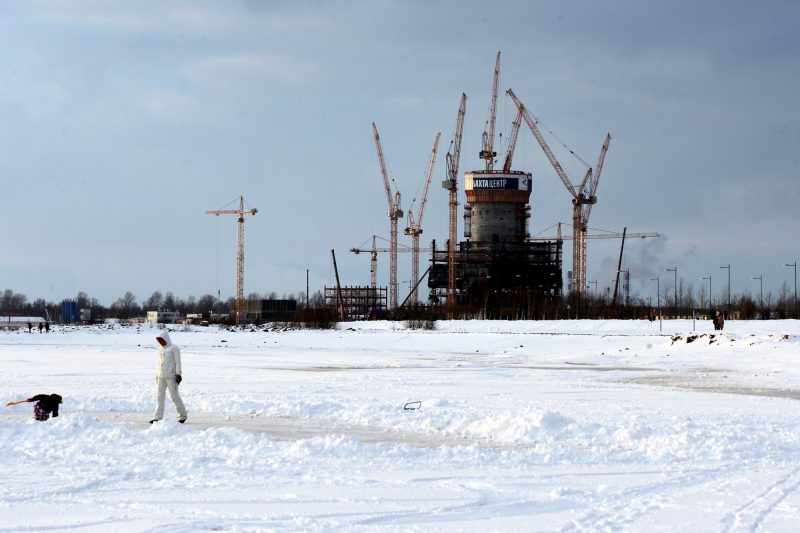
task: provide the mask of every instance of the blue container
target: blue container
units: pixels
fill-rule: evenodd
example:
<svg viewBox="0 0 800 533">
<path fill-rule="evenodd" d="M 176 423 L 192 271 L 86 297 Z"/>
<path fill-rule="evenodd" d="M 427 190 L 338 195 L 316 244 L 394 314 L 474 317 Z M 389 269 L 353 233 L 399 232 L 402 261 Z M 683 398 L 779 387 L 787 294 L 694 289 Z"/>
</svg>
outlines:
<svg viewBox="0 0 800 533">
<path fill-rule="evenodd" d="M 63 323 L 73 323 L 78 322 L 79 319 L 78 315 L 77 302 L 73 300 L 64 300 L 61 304 L 61 319 Z"/>
</svg>

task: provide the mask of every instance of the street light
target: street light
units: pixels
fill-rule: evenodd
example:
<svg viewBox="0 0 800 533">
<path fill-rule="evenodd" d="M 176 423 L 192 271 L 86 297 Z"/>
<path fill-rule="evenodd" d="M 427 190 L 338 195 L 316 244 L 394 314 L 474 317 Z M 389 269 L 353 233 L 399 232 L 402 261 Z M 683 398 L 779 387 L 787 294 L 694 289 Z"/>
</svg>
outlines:
<svg viewBox="0 0 800 533">
<path fill-rule="evenodd" d="M 758 275 L 760 276 L 755 276 L 751 278 L 751 279 L 760 281 L 760 304 L 759 302 L 760 311 L 763 317 L 763 275 Z"/>
<path fill-rule="evenodd" d="M 595 285 L 595 289 L 594 294 L 595 292 L 595 299 L 597 296 L 597 282 L 596 280 L 594 281 L 587 281 L 587 289 L 588 289 L 590 284 L 594 283 Z"/>
<path fill-rule="evenodd" d="M 730 278 L 731 272 L 731 265 L 729 264 L 726 266 L 720 266 L 719 269 L 727 269 L 728 273 L 727 299 L 727 313 L 730 313 L 731 301 L 731 276 Z"/>
<path fill-rule="evenodd" d="M 665 272 L 674 272 L 675 281 L 674 292 L 675 317 L 677 318 L 678 313 L 678 309 L 677 286 L 677 267 L 672 267 L 674 268 L 669 268 L 665 269 Z"/>
<path fill-rule="evenodd" d="M 795 319 L 800 318 L 798 314 L 797 286 L 797 263 L 796 261 L 792 263 L 788 263 L 783 266 L 787 267 L 791 267 L 790 266 L 794 268 L 794 292 L 795 314 Z"/>
<path fill-rule="evenodd" d="M 709 284 L 709 309 L 710 311 L 713 306 L 711 294 L 711 275 L 707 276 L 709 277 L 702 277 L 703 280 L 708 280 Z"/>
</svg>

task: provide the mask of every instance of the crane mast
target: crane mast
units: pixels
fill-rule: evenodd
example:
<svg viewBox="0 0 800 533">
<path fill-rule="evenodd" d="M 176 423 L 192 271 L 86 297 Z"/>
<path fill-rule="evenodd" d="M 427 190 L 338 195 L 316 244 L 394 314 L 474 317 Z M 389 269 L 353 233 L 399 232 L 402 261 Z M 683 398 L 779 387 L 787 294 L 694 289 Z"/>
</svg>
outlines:
<svg viewBox="0 0 800 533">
<path fill-rule="evenodd" d="M 237 324 L 240 322 L 240 316 L 244 309 L 244 215 L 254 215 L 258 212 L 256 208 L 245 210 L 243 196 L 240 196 L 240 204 L 238 210 L 230 209 L 208 210 L 205 214 L 224 215 L 237 215 L 237 274 L 236 289 L 235 312 Z"/>
<path fill-rule="evenodd" d="M 412 266 L 411 281 L 414 288 L 411 300 L 412 304 L 419 304 L 417 285 L 419 281 L 419 236 L 423 231 L 421 226 L 428 195 L 429 187 L 435 163 L 441 133 L 437 132 L 433 145 L 425 178 L 421 198 L 416 217 L 410 208 L 408 214 L 409 225 L 405 230 L 405 234 L 412 236 Z"/>
<path fill-rule="evenodd" d="M 493 168 L 494 159 L 497 154 L 494 150 L 493 146 L 495 133 L 496 113 L 499 83 L 500 61 L 501 52 L 497 52 L 496 61 L 493 78 L 493 84 L 492 97 L 490 107 L 490 115 L 487 125 L 488 131 L 484 131 L 483 136 L 482 149 L 479 154 L 480 158 L 485 160 L 486 170 L 490 172 Z"/>
<path fill-rule="evenodd" d="M 518 110 L 517 116 L 512 123 L 512 128 L 510 133 L 506 155 L 503 167 L 503 172 L 507 173 L 511 171 L 511 166 L 514 152 L 522 120 L 522 111 Z"/>
<path fill-rule="evenodd" d="M 393 197 L 380 139 L 377 128 L 373 121 L 372 127 L 383 180 L 388 204 L 388 214 L 390 221 L 390 271 L 389 294 L 389 306 L 391 310 L 397 306 L 397 296 L 398 292 L 397 283 L 397 241 L 398 219 L 403 217 L 403 212 L 400 207 L 401 194 L 398 190 Z"/>
<path fill-rule="evenodd" d="M 452 145 L 452 153 L 448 152 L 446 156 L 447 178 L 443 181 L 442 186 L 449 191 L 448 242 L 448 303 L 452 305 L 456 303 L 456 292 L 457 262 L 456 258 L 457 226 L 458 186 L 458 175 L 466 102 L 467 98 L 466 94 L 462 93 L 458 112 L 453 144 Z"/>
<path fill-rule="evenodd" d="M 376 236 L 373 234 L 371 254 L 370 271 L 370 279 L 371 287 L 373 290 L 377 288 L 377 259 Z"/>
</svg>

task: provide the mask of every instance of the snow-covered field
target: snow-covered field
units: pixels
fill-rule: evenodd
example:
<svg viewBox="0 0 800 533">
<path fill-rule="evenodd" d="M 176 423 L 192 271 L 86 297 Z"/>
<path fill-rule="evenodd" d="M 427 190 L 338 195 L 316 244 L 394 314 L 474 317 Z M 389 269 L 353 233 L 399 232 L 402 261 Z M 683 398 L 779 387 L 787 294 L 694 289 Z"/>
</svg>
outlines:
<svg viewBox="0 0 800 533">
<path fill-rule="evenodd" d="M 697 322 L 694 342 L 692 321 L 648 322 L 644 321 L 456 322 L 439 323 L 436 331 L 408 331 L 402 323 L 344 323 L 335 331 L 230 331 L 211 328 L 173 329 L 172 338 L 182 348 L 184 381 L 180 387 L 190 418 L 182 426 L 168 397 L 165 422 L 148 425 L 154 405 L 155 328 L 55 328 L 50 333 L 0 332 L 0 403 L 43 393 L 64 395 L 61 417 L 42 423 L 32 420 L 32 404 L 0 408 L 0 531 L 259 531 L 263 530 L 570 531 L 796 531 L 800 513 L 800 321 L 727 322 L 725 332 L 714 332 L 710 322 Z"/>
</svg>

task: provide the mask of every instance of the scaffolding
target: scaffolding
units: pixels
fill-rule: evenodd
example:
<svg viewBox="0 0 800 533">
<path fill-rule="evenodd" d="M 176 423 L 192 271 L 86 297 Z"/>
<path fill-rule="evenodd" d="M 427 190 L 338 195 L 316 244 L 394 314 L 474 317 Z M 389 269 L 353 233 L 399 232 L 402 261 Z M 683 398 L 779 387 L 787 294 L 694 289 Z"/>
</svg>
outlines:
<svg viewBox="0 0 800 533">
<path fill-rule="evenodd" d="M 459 243 L 457 252 L 456 283 L 459 303 L 466 304 L 476 293 L 512 291 L 523 291 L 541 298 L 551 299 L 560 297 L 562 293 L 562 240 L 538 241 L 482 243 L 468 241 Z M 432 297 L 436 300 L 445 295 L 448 284 L 447 250 L 436 250 L 435 243 L 432 255 L 432 264 L 428 284 Z"/>
<path fill-rule="evenodd" d="M 327 308 L 338 310 L 343 309 L 344 316 L 341 320 L 350 321 L 370 320 L 384 317 L 387 309 L 387 287 L 355 286 L 344 286 L 339 288 L 335 287 L 324 287 L 324 301 Z M 341 294 L 341 308 L 339 302 L 339 294 Z"/>
</svg>

